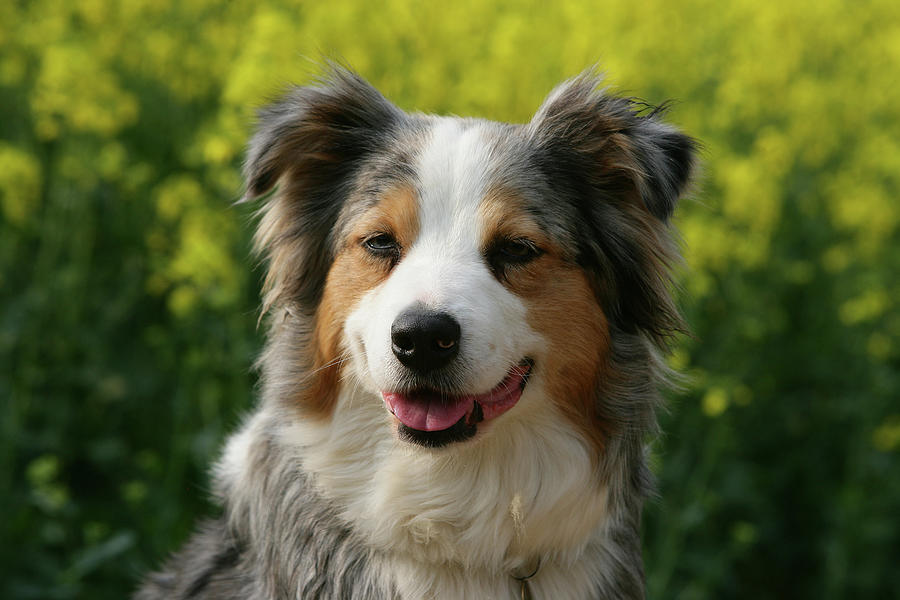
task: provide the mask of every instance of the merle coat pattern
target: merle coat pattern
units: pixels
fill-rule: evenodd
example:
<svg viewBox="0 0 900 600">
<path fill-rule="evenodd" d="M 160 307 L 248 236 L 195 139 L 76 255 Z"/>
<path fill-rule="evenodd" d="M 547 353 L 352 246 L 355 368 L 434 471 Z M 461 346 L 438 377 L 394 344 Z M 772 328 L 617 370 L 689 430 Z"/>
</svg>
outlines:
<svg viewBox="0 0 900 600">
<path fill-rule="evenodd" d="M 645 597 L 639 531 L 642 502 L 652 488 L 644 451 L 647 435 L 654 433 L 658 391 L 670 374 L 659 357 L 671 335 L 684 327 L 670 294 L 670 267 L 679 259 L 668 221 L 694 170 L 695 142 L 661 121 L 662 113 L 599 89 L 599 78 L 590 71 L 558 86 L 528 124 L 512 125 L 407 113 L 397 109 L 357 75 L 336 67 L 317 85 L 292 89 L 281 101 L 263 110 L 246 158 L 246 201 L 262 202 L 257 248 L 268 264 L 263 303 L 270 332 L 261 360 L 262 390 L 259 406 L 231 440 L 214 474 L 222 516 L 205 522 L 163 570 L 146 578 L 135 599 L 229 599 L 518 597 L 523 586 L 513 576 L 541 566 L 527 584 L 533 597 L 631 599 Z M 493 188 L 516 189 L 518 205 L 552 243 L 566 273 L 575 270 L 588 285 L 590 301 L 603 317 L 603 373 L 584 398 L 554 399 L 540 381 L 554 375 L 537 370 L 519 407 L 497 422 L 517 445 L 512 459 L 497 435 L 426 451 L 389 435 L 384 409 L 358 376 L 360 358 L 346 348 L 344 323 L 322 324 L 324 303 L 349 232 L 398 181 L 417 191 L 424 207 L 432 180 L 449 175 L 429 171 L 424 155 L 463 161 Z M 476 158 L 434 146 L 464 143 L 488 148 Z M 328 326 L 337 327 L 336 360 L 329 360 Z M 514 421 L 518 410 L 545 410 L 541 419 Z M 578 404 L 570 411 L 538 407 L 549 400 Z M 414 479 L 441 473 L 426 486 Z M 446 504 L 430 506 L 432 495 Z"/>
</svg>

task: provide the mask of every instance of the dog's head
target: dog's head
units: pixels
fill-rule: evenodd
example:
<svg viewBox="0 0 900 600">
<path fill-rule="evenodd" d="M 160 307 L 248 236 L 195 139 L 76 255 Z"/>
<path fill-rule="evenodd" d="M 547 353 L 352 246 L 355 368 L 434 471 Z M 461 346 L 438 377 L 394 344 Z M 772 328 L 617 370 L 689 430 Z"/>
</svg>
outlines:
<svg viewBox="0 0 900 600">
<path fill-rule="evenodd" d="M 550 414 L 560 415 L 600 446 L 610 430 L 635 418 L 617 390 L 630 378 L 632 385 L 652 387 L 653 381 L 634 382 L 633 362 L 652 360 L 652 349 L 681 325 L 670 296 L 668 268 L 675 256 L 667 222 L 689 179 L 694 160 L 695 143 L 637 103 L 599 91 L 597 76 L 588 73 L 566 82 L 551 93 L 530 123 L 518 125 L 404 113 L 355 74 L 336 68 L 319 86 L 295 88 L 281 101 L 263 111 L 245 166 L 248 198 L 266 197 L 256 243 L 268 260 L 265 306 L 274 315 L 278 376 L 268 376 L 282 398 L 314 416 L 328 419 L 342 388 L 358 385 L 384 406 L 401 439 L 425 446 L 446 446 L 502 426 L 503 421 L 535 424 Z"/>
</svg>

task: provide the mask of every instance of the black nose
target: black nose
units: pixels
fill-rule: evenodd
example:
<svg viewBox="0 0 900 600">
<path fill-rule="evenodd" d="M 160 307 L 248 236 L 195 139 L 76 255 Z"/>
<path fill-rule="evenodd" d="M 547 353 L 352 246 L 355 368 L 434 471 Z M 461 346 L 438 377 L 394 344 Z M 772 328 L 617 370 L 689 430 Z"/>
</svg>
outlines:
<svg viewBox="0 0 900 600">
<path fill-rule="evenodd" d="M 425 372 L 437 369 L 446 365 L 459 353 L 460 325 L 450 314 L 430 310 L 422 305 L 414 305 L 401 313 L 394 321 L 391 328 L 392 350 L 400 362 L 411 369 L 421 372 Z"/>
</svg>

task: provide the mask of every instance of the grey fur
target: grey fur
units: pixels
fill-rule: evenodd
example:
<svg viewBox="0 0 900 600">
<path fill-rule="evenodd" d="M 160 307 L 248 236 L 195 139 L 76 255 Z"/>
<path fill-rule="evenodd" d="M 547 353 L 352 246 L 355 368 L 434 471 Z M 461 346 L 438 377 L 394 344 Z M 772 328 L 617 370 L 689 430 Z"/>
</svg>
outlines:
<svg viewBox="0 0 900 600">
<path fill-rule="evenodd" d="M 226 503 L 226 515 L 222 518 L 204 523 L 184 548 L 172 558 L 162 573 L 150 575 L 134 600 L 188 599 L 219 600 L 245 600 L 331 598 L 362 600 L 373 598 L 395 598 L 396 594 L 390 586 L 384 584 L 371 554 L 348 527 L 337 519 L 333 508 L 312 489 L 304 473 L 271 446 L 262 441 L 253 445 L 254 459 L 258 467 L 253 499 L 258 505 Z"/>
<path fill-rule="evenodd" d="M 384 555 L 370 547 L 338 516 L 341 511 L 318 493 L 296 457 L 277 442 L 276 427 L 296 417 L 296 396 L 311 384 L 313 315 L 342 230 L 387 181 L 416 181 L 410 156 L 427 136 L 429 117 L 404 114 L 356 75 L 336 67 L 321 85 L 294 89 L 281 102 L 263 111 L 246 161 L 247 200 L 265 196 L 257 247 L 269 264 L 265 306 L 271 317 L 268 343 L 262 358 L 262 404 L 249 428 L 252 434 L 247 450 L 252 469 L 239 484 L 218 478 L 224 517 L 206 523 L 160 574 L 149 576 L 135 599 L 202 599 L 398 598 Z M 595 396 L 596 420 L 604 424 L 605 451 L 597 459 L 597 476 L 610 489 L 606 537 L 585 552 L 601 565 L 593 598 L 638 599 L 645 597 L 639 534 L 641 506 L 653 485 L 644 454 L 645 437 L 656 432 L 655 410 L 669 373 L 660 357 L 670 336 L 684 327 L 670 294 L 670 266 L 679 259 L 667 222 L 692 173 L 696 143 L 659 120 L 660 113 L 641 114 L 641 104 L 598 91 L 598 77 L 589 72 L 558 87 L 528 125 L 493 124 L 492 174 L 496 185 L 515 189 L 568 256 L 588 274 L 598 302 L 610 320 L 612 381 L 603 381 Z M 536 595 L 541 591 L 540 573 L 532 585 Z M 278 183 L 278 193 L 266 195 Z"/>
</svg>

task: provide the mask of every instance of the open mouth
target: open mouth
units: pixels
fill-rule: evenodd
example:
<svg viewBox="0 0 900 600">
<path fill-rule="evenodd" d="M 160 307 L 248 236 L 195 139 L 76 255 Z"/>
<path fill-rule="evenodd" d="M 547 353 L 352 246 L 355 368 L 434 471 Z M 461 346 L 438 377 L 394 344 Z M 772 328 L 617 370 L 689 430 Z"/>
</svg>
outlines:
<svg viewBox="0 0 900 600">
<path fill-rule="evenodd" d="M 477 394 L 447 395 L 434 390 L 414 390 L 406 392 L 381 392 L 386 406 L 400 422 L 398 430 L 403 439 L 426 446 L 435 447 L 470 438 L 475 435 L 477 423 L 495 418 L 512 408 L 520 399 L 533 368 L 533 360 L 526 359 L 509 370 L 501 382 L 488 392 Z"/>
</svg>

